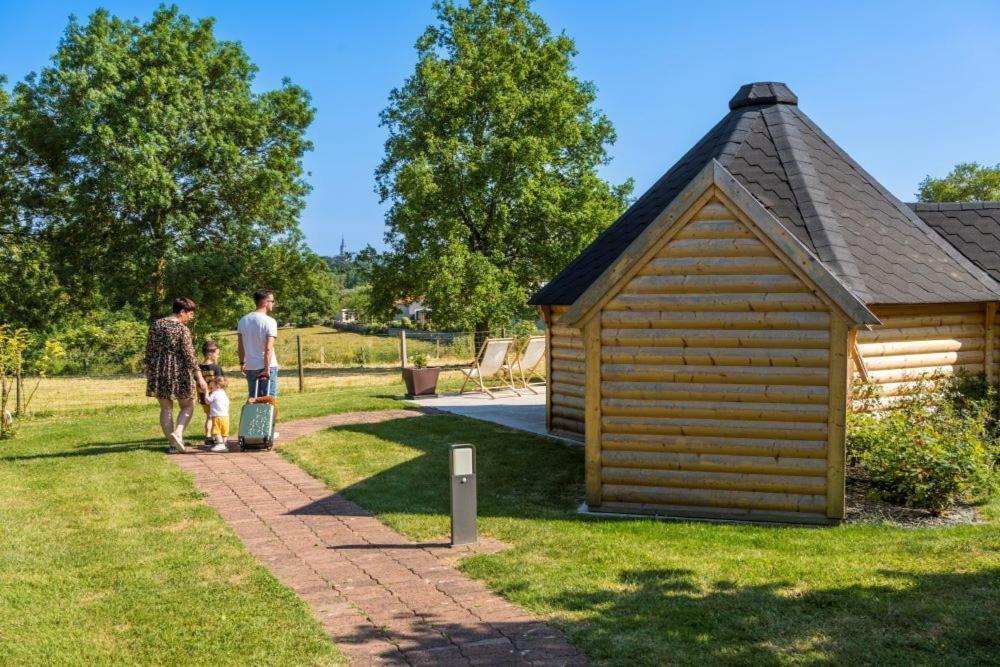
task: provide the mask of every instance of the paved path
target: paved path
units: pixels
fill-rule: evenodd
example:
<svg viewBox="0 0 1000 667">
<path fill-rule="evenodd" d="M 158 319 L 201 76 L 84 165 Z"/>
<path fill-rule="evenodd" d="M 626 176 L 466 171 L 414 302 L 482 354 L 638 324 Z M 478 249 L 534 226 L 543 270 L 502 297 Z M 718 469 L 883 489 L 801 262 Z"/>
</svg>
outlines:
<svg viewBox="0 0 1000 667">
<path fill-rule="evenodd" d="M 197 453 L 170 457 L 192 476 L 209 501 L 259 561 L 303 599 L 352 664 L 467 665 L 582 665 L 584 660 L 557 630 L 489 591 L 483 583 L 469 579 L 453 567 L 457 551 L 444 544 L 415 544 L 383 525 L 368 512 L 272 452 L 251 451 L 228 454 Z M 365 423 L 423 415 L 412 409 L 329 416 L 279 424 L 280 442 L 339 424 Z M 487 541 L 485 549 L 499 547 Z"/>
</svg>

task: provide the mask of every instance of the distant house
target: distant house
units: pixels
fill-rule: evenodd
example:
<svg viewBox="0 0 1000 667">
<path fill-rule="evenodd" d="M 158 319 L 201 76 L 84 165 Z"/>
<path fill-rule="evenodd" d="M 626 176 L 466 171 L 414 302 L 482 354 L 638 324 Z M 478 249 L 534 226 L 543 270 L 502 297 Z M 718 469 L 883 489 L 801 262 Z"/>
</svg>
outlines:
<svg viewBox="0 0 1000 667">
<path fill-rule="evenodd" d="M 357 321 L 356 313 L 352 310 L 344 308 L 338 310 L 335 320 L 336 323 L 352 323 Z"/>
<path fill-rule="evenodd" d="M 729 104 L 730 111 L 610 227 L 532 298 L 547 322 L 550 377 L 547 410 L 549 429 L 585 439 L 586 503 L 595 511 L 820 523 L 840 520 L 844 515 L 845 425 L 853 376 L 878 384 L 888 404 L 911 390 L 919 378 L 965 371 L 997 381 L 996 310 L 1000 287 L 1000 205 L 904 205 L 879 184 L 799 109 L 797 97 L 782 83 L 755 83 L 741 87 Z"/>
<path fill-rule="evenodd" d="M 425 322 L 429 309 L 424 302 L 424 297 L 417 298 L 419 299 L 400 300 L 395 303 L 396 309 L 396 318 L 408 317 L 412 322 Z"/>
</svg>

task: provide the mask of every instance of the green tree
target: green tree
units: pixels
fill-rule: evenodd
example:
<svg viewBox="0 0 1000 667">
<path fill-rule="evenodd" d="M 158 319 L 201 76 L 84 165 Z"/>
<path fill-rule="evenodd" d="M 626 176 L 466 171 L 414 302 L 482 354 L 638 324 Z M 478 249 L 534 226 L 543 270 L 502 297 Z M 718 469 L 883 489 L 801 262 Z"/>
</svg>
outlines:
<svg viewBox="0 0 1000 667">
<path fill-rule="evenodd" d="M 934 178 L 928 175 L 919 185 L 918 198 L 920 202 L 949 202 L 994 201 L 1000 200 L 1000 163 L 994 166 L 982 165 L 974 163 L 960 163 L 944 178 Z"/>
<path fill-rule="evenodd" d="M 42 229 L 59 279 L 80 306 L 134 307 L 151 316 L 163 314 L 171 297 L 195 293 L 206 316 L 253 288 L 255 268 L 268 265 L 264 258 L 272 246 L 299 247 L 298 219 L 308 187 L 303 178 L 302 156 L 311 146 L 304 134 L 314 115 L 307 92 L 287 81 L 278 89 L 257 93 L 252 88 L 256 68 L 238 43 L 215 39 L 212 19 L 194 21 L 173 7 L 160 7 L 148 22 L 124 21 L 100 9 L 83 25 L 72 19 L 49 66 L 14 88 L 12 126 L 18 148 L 33 168 L 27 200 Z"/>
<path fill-rule="evenodd" d="M 554 275 L 622 211 L 632 187 L 631 181 L 613 187 L 597 176 L 596 169 L 609 160 L 606 150 L 616 139 L 609 118 L 594 108 L 595 87 L 572 76 L 575 43 L 564 34 L 553 35 L 541 17 L 530 10 L 528 0 L 473 0 L 466 7 L 447 0 L 435 3 L 439 24 L 428 27 L 416 44 L 418 60 L 413 75 L 393 92 L 380 120 L 389 133 L 385 158 L 376 171 L 377 190 L 383 202 L 389 202 L 386 239 L 389 247 L 372 271 L 374 309 L 389 310 L 394 299 L 425 296 L 435 325 L 488 330 L 525 313 L 527 297 L 545 280 Z"/>
</svg>

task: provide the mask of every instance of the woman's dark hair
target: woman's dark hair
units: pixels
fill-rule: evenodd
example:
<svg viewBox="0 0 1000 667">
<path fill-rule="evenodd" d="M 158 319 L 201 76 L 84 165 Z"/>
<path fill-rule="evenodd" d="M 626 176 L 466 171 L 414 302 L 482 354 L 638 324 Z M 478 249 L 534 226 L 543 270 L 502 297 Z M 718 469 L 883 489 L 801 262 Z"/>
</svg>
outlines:
<svg viewBox="0 0 1000 667">
<path fill-rule="evenodd" d="M 215 351 L 219 350 L 219 346 L 213 341 L 205 341 L 202 346 L 202 351 L 203 355 L 207 355 Z"/>
<path fill-rule="evenodd" d="M 175 314 L 179 314 L 183 312 L 191 312 L 196 310 L 195 302 L 189 298 L 184 297 L 173 300 L 172 312 Z"/>
<path fill-rule="evenodd" d="M 274 292 L 268 289 L 257 289 L 253 294 L 253 298 L 255 303 L 258 307 L 269 297 L 273 296 Z"/>
</svg>

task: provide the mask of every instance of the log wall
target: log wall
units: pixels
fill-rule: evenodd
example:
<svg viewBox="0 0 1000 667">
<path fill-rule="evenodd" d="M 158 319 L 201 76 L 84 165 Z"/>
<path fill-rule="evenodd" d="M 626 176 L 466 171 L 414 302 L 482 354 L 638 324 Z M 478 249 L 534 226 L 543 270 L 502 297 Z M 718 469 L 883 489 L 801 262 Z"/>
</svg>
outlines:
<svg viewBox="0 0 1000 667">
<path fill-rule="evenodd" d="M 549 326 L 549 353 L 551 361 L 551 367 L 549 371 L 550 395 L 548 405 L 550 430 L 576 438 L 582 438 L 584 431 L 584 355 L 582 337 L 579 329 L 560 326 L 559 319 L 568 306 L 551 306 Z"/>
<path fill-rule="evenodd" d="M 979 374 L 988 373 L 995 382 L 997 369 L 995 305 L 982 303 L 965 304 L 941 304 L 870 307 L 883 323 L 869 331 L 859 331 L 857 335 L 857 350 L 863 362 L 868 380 L 879 387 L 882 405 L 889 408 L 902 397 L 914 393 L 921 380 L 952 376 L 957 373 Z M 856 410 L 874 406 L 855 403 Z M 862 370 L 855 368 L 855 377 L 862 377 Z"/>
<path fill-rule="evenodd" d="M 767 241 L 717 200 L 706 205 L 665 244 L 600 312 L 599 497 L 594 498 L 588 485 L 588 503 L 606 511 L 667 513 L 677 515 L 817 521 L 836 516 L 843 494 L 843 411 L 845 403 L 847 332 L 843 321 L 786 262 L 779 258 Z M 831 396 L 831 373 L 839 373 L 839 395 Z M 829 439 L 840 440 L 831 452 Z"/>
</svg>

